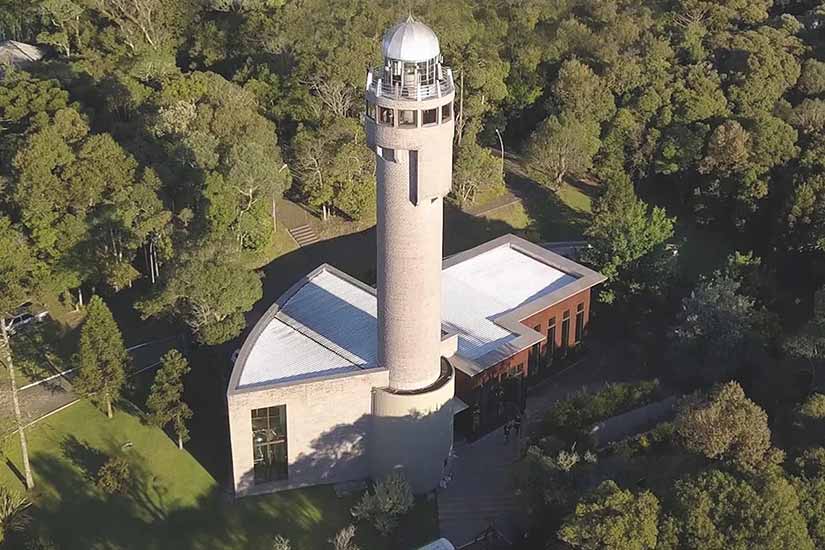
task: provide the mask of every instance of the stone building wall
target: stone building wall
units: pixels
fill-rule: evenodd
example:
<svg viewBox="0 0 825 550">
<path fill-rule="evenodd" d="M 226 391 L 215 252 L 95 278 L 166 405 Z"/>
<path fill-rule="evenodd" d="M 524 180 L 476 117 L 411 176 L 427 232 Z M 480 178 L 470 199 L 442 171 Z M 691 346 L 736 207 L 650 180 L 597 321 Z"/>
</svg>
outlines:
<svg viewBox="0 0 825 550">
<path fill-rule="evenodd" d="M 371 430 L 372 391 L 374 387 L 385 387 L 388 383 L 388 370 L 378 368 L 342 375 L 274 386 L 230 395 L 228 401 L 233 477 L 236 496 L 242 496 L 312 485 L 360 479 L 370 476 L 366 442 Z M 288 480 L 255 485 L 254 480 L 251 411 L 255 409 L 286 404 L 287 428 Z"/>
</svg>

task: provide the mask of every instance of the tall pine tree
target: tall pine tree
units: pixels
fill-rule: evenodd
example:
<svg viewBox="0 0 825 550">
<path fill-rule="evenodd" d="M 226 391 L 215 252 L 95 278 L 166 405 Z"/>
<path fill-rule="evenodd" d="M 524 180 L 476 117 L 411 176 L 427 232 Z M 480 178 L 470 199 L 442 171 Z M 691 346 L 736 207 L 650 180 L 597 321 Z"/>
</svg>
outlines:
<svg viewBox="0 0 825 550">
<path fill-rule="evenodd" d="M 192 411 L 183 400 L 183 377 L 191 370 L 188 362 L 178 350 L 172 349 L 161 358 L 161 366 L 157 373 L 147 401 L 151 422 L 159 427 L 163 428 L 171 423 L 174 431 L 177 436 L 179 449 L 183 449 L 183 443 L 189 439 L 186 423 L 192 416 Z"/>
<path fill-rule="evenodd" d="M 125 369 L 128 361 L 128 357 L 120 331 L 104 301 L 98 296 L 94 296 L 89 302 L 86 319 L 81 331 L 79 350 L 79 373 L 75 386 L 80 392 L 88 396 L 95 404 L 105 405 L 108 418 L 112 418 L 112 404 L 120 395 L 124 385 L 126 376 Z"/>
</svg>

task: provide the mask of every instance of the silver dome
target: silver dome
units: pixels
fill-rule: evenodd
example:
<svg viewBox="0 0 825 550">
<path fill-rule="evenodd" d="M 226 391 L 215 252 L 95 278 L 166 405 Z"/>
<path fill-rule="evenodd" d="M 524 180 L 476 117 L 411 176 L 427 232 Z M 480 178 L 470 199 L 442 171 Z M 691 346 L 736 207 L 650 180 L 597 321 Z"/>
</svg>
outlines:
<svg viewBox="0 0 825 550">
<path fill-rule="evenodd" d="M 421 62 L 433 59 L 440 54 L 439 40 L 433 31 L 427 26 L 415 20 L 410 15 L 405 21 L 394 26 L 385 33 L 383 40 L 383 54 L 385 58 L 409 62 Z"/>
</svg>

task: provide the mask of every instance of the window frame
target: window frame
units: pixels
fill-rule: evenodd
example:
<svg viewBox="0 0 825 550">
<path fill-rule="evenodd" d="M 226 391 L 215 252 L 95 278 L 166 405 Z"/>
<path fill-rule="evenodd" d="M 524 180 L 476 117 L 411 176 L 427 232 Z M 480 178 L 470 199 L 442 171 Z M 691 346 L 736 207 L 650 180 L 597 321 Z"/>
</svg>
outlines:
<svg viewBox="0 0 825 550">
<path fill-rule="evenodd" d="M 395 115 L 395 109 L 381 106 L 378 106 L 378 123 L 383 126 L 390 127 L 394 127 L 396 118 Z M 389 122 L 387 122 L 385 114 L 389 113 Z"/>
<path fill-rule="evenodd" d="M 421 111 L 422 115 L 422 126 L 426 126 L 425 127 L 438 125 L 440 123 L 439 116 L 439 108 L 434 108 L 432 109 L 425 109 Z M 432 113 L 434 117 L 433 121 L 429 122 L 427 120 L 427 113 Z"/>
<path fill-rule="evenodd" d="M 286 404 L 254 409 L 250 410 L 251 429 L 253 453 L 253 478 L 255 485 L 289 479 L 288 433 L 288 428 Z M 279 456 L 283 457 L 281 461 L 276 460 Z"/>
<path fill-rule="evenodd" d="M 441 109 L 441 123 L 445 123 L 453 119 L 453 102 L 451 101 L 441 106 L 440 111 Z M 449 112 L 445 117 L 445 110 Z"/>
<path fill-rule="evenodd" d="M 575 322 L 574 335 L 574 341 L 577 345 L 581 343 L 583 337 L 584 323 L 584 302 L 577 305 Z"/>
<path fill-rule="evenodd" d="M 398 112 L 398 128 L 414 128 L 418 127 L 418 110 L 412 109 L 400 109 Z M 405 115 L 411 113 L 412 115 L 412 121 L 407 123 L 404 119 Z"/>
</svg>

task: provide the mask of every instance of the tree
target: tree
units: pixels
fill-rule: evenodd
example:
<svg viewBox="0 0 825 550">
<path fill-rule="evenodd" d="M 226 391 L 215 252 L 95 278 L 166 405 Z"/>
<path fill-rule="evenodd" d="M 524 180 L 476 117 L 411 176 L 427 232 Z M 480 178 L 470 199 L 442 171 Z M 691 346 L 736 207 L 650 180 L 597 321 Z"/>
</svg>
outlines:
<svg viewBox="0 0 825 550">
<path fill-rule="evenodd" d="M 375 202 L 375 166 L 374 153 L 365 146 L 365 137 L 360 123 L 350 118 L 337 118 L 315 130 L 305 129 L 297 134 L 295 141 L 295 153 L 297 181 L 296 187 L 309 205 L 322 209 L 325 220 L 328 210 L 333 207 L 352 219 L 360 219 L 373 209 Z"/>
<path fill-rule="evenodd" d="M 815 548 L 821 548 L 825 547 L 825 477 L 817 477 L 815 478 L 795 478 L 793 482 L 798 494 L 800 502 L 800 511 L 806 520 L 809 534 L 814 543 Z"/>
<path fill-rule="evenodd" d="M 178 350 L 172 349 L 161 358 L 161 366 L 156 375 L 146 404 L 149 412 L 151 422 L 161 428 L 171 423 L 178 439 L 178 446 L 182 451 L 184 442 L 189 439 L 186 421 L 192 417 L 192 411 L 183 400 L 183 377 L 191 370 L 188 362 Z"/>
<path fill-rule="evenodd" d="M 671 332 L 672 351 L 674 359 L 674 366 L 680 375 L 687 378 L 698 377 L 706 381 L 716 381 L 726 377 L 759 355 L 762 340 L 758 336 L 763 313 L 755 307 L 754 299 L 739 293 L 741 283 L 727 274 L 718 272 L 711 278 L 703 280 L 693 292 L 682 301 L 682 309 L 678 317 L 678 323 Z"/>
<path fill-rule="evenodd" d="M 805 519 L 800 510 L 800 501 L 793 487 L 785 478 L 778 475 L 769 475 L 749 481 L 718 470 L 710 470 L 693 477 L 677 481 L 672 497 L 673 501 L 672 514 L 678 528 L 679 548 L 701 548 L 705 550 L 749 550 L 757 548 L 768 550 L 782 550 L 792 548 L 800 550 L 813 550 L 814 546 L 808 533 Z"/>
<path fill-rule="evenodd" d="M 81 47 L 81 18 L 86 10 L 83 5 L 72 0 L 43 0 L 40 4 L 40 9 L 44 19 L 48 22 L 49 31 L 44 31 L 37 35 L 38 41 L 51 45 L 60 50 L 62 54 L 69 58 Z"/>
<path fill-rule="evenodd" d="M 560 539 L 574 548 L 585 550 L 601 550 L 607 548 L 615 550 L 653 550 L 657 543 L 659 507 L 658 499 L 649 490 L 638 494 L 622 489 L 614 481 L 605 481 L 599 485 L 597 489 L 577 504 L 573 513 L 566 518 L 558 534 Z"/>
<path fill-rule="evenodd" d="M 88 305 L 86 318 L 81 330 L 78 355 L 79 361 L 78 376 L 75 383 L 75 388 L 88 397 L 95 403 L 104 405 L 108 418 L 113 416 L 113 402 L 119 398 L 126 380 L 126 366 L 129 360 L 120 331 L 107 305 L 100 296 L 93 296 Z"/>
<path fill-rule="evenodd" d="M 8 371 L 15 424 L 20 442 L 24 473 L 27 490 L 35 487 L 29 458 L 26 434 L 19 399 L 14 362 L 8 331 L 8 319 L 22 303 L 30 298 L 37 286 L 37 281 L 42 277 L 42 267 L 33 255 L 30 245 L 20 232 L 13 227 L 7 217 L 0 216 L 0 362 Z"/>
<path fill-rule="evenodd" d="M 825 93 L 825 62 L 810 58 L 805 60 L 802 66 L 800 77 L 796 84 L 799 91 L 808 96 L 815 96 Z"/>
<path fill-rule="evenodd" d="M 768 424 L 767 414 L 757 405 L 748 399 L 740 385 L 734 381 L 714 387 L 706 396 L 694 396 L 682 404 L 675 425 L 682 442 L 688 450 L 700 453 L 709 458 L 726 460 L 745 470 L 754 470 L 781 461 L 782 454 L 771 446 L 771 434 Z"/>
<path fill-rule="evenodd" d="M 609 279 L 598 297 L 609 304 L 617 298 L 627 299 L 641 290 L 662 282 L 663 269 L 667 268 L 661 261 L 665 243 L 672 237 L 674 219 L 668 217 L 663 209 L 658 207 L 651 208 L 637 196 L 630 181 L 624 176 L 608 182 L 604 192 L 594 205 L 591 223 L 584 233 L 590 246 L 583 251 L 582 259 L 593 266 Z"/>
<path fill-rule="evenodd" d="M 614 98 L 603 79 L 594 73 L 589 66 L 576 59 L 563 62 L 557 78 L 553 85 L 553 98 L 557 112 L 570 118 L 579 120 L 588 119 L 600 123 L 611 117 L 616 111 Z"/>
<path fill-rule="evenodd" d="M 461 206 L 474 204 L 480 194 L 486 198 L 492 198 L 503 194 L 506 190 L 504 180 L 504 167 L 501 159 L 496 157 L 487 149 L 478 144 L 476 137 L 477 131 L 468 131 L 456 151 L 453 175 L 453 193 Z"/>
<path fill-rule="evenodd" d="M 567 174 L 582 176 L 591 168 L 593 159 L 600 146 L 598 124 L 590 119 L 581 120 L 564 115 L 558 116 L 553 115 L 544 120 L 530 137 L 527 149 L 528 165 L 538 181 L 552 189 L 558 189 Z"/>
<path fill-rule="evenodd" d="M 17 531 L 21 531 L 27 526 L 31 519 L 28 509 L 31 504 L 25 496 L 9 490 L 5 487 L 0 487 L 0 544 L 4 541 L 7 534 Z"/>
<path fill-rule="evenodd" d="M 407 513 L 414 506 L 414 498 L 411 487 L 401 472 L 392 472 L 373 486 L 372 492 L 366 491 L 358 502 L 351 510 L 352 516 L 359 520 L 367 520 L 372 521 L 378 531 L 386 536 L 396 528 L 399 517 Z"/>
<path fill-rule="evenodd" d="M 799 408 L 799 414 L 807 418 L 819 420 L 825 420 L 825 395 L 818 393 L 814 393 L 805 400 Z"/>
<path fill-rule="evenodd" d="M 163 145 L 191 187 L 177 190 L 176 196 L 181 204 L 193 209 L 200 216 L 197 220 L 203 236 L 213 243 L 221 243 L 228 238 L 234 240 L 239 250 L 260 250 L 270 243 L 275 227 L 274 202 L 282 193 L 289 180 L 289 172 L 282 160 L 275 124 L 263 116 L 254 94 L 214 73 L 193 72 L 185 76 L 169 79 L 150 101 L 156 112 L 150 129 Z"/>
<path fill-rule="evenodd" d="M 813 313 L 812 317 L 797 333 L 790 336 L 784 342 L 784 349 L 790 356 L 807 361 L 810 369 L 811 383 L 812 388 L 817 388 L 817 371 L 825 357 L 825 288 L 817 290 L 814 296 Z"/>
<path fill-rule="evenodd" d="M 186 323 L 200 342 L 210 345 L 222 343 L 239 335 L 245 325 L 244 313 L 250 310 L 262 296 L 262 285 L 258 274 L 225 262 L 219 258 L 189 258 L 174 266 L 162 288 L 149 297 L 138 302 L 136 306 L 144 319 L 166 313 L 173 313 Z"/>
</svg>

